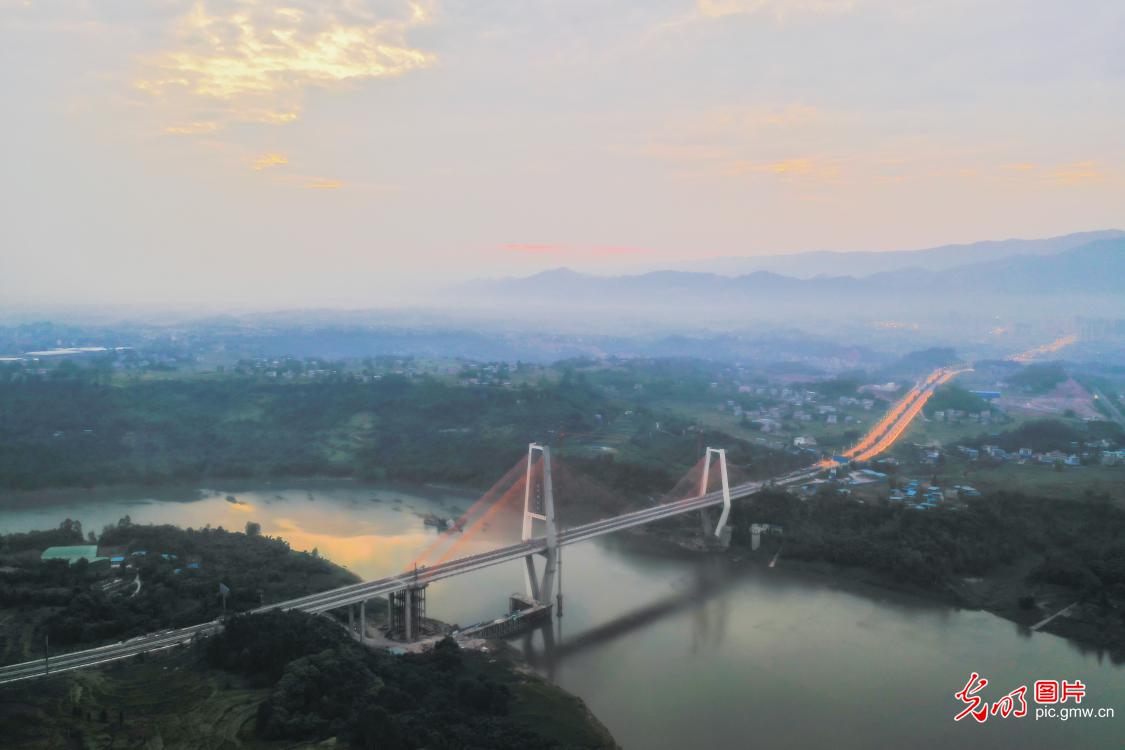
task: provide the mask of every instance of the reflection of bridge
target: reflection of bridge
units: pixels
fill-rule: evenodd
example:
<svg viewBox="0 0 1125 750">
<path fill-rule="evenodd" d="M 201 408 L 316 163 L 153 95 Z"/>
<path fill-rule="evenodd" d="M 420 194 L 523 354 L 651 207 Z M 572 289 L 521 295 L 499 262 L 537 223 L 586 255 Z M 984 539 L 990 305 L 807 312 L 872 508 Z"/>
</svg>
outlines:
<svg viewBox="0 0 1125 750">
<path fill-rule="evenodd" d="M 576 635 L 568 635 L 565 641 L 555 642 L 551 625 L 544 625 L 540 628 L 544 641 L 542 649 L 537 648 L 531 635 L 536 631 L 529 632 L 525 638 L 524 657 L 533 666 L 550 669 L 564 657 L 626 637 L 633 632 L 681 611 L 700 608 L 735 583 L 738 579 L 728 571 L 705 570 L 681 591 L 647 603 L 636 609 L 606 621 Z"/>
<path fill-rule="evenodd" d="M 783 486 L 809 480 L 827 466 L 820 464 L 765 481 L 753 481 L 730 486 L 724 450 L 709 448 L 701 464 L 701 481 L 690 497 L 560 530 L 556 525 L 550 451 L 546 446 L 530 445 L 523 485 L 523 518 L 522 541 L 484 552 L 440 561 L 414 570 L 261 607 L 253 612 L 292 610 L 319 613 L 347 607 L 350 621 L 359 605 L 359 638 L 366 634 L 366 601 L 383 595 L 388 598 L 391 629 L 409 641 L 417 635 L 425 610 L 425 588 L 430 583 L 523 558 L 527 574 L 527 601 L 540 607 L 551 608 L 558 569 L 558 552 L 561 547 L 688 513 L 701 512 L 706 534 L 722 538 L 732 501 L 752 495 L 767 486 Z M 180 629 L 164 631 L 93 649 L 65 654 L 50 659 L 0 667 L 0 683 L 93 666 L 145 652 L 169 648 L 221 629 L 222 622 L 217 620 Z M 935 387 L 957 373 L 949 369 L 934 373 L 896 405 L 851 454 L 861 461 L 889 447 L 916 415 Z M 713 458 L 717 459 L 721 489 L 709 491 Z M 723 506 L 720 516 L 713 528 L 708 513 L 714 506 Z M 502 497 L 474 526 L 479 525 L 504 502 Z M 542 537 L 532 534 L 536 520 L 545 526 Z M 537 575 L 535 557 L 544 557 L 543 574 Z"/>
</svg>

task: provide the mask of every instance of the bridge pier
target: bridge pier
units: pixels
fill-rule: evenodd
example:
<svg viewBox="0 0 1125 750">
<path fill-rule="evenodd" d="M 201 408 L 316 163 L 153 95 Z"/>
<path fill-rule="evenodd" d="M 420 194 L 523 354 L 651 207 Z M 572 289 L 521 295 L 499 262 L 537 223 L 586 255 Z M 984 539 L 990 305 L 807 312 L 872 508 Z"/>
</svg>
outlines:
<svg viewBox="0 0 1125 750">
<path fill-rule="evenodd" d="M 389 620 L 388 634 L 406 641 L 414 641 L 419 634 L 425 615 L 425 594 L 426 584 L 416 586 L 411 586 L 391 592 L 388 596 Z"/>
</svg>

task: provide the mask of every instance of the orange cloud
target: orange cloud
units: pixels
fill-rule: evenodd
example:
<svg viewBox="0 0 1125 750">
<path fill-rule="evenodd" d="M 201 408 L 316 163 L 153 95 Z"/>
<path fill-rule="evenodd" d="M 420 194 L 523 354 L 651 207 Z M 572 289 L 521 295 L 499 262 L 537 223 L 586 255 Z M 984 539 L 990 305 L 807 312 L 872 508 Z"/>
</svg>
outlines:
<svg viewBox="0 0 1125 750">
<path fill-rule="evenodd" d="M 398 2 L 398 15 L 377 15 L 362 4 L 343 0 L 331 0 L 303 7 L 274 8 L 272 3 L 248 3 L 229 6 L 215 0 L 199 0 L 175 24 L 176 45 L 146 60 L 136 87 L 157 98 L 169 108 L 190 111 L 223 103 L 226 117 L 241 122 L 286 123 L 297 118 L 306 88 L 332 86 L 355 80 L 395 77 L 434 64 L 435 55 L 411 46 L 406 40 L 407 32 L 430 21 L 428 6 L 419 1 Z"/>
<path fill-rule="evenodd" d="M 307 183 L 303 186 L 310 189 L 325 190 L 333 190 L 343 188 L 343 183 L 338 180 L 319 178 L 317 178 Z"/>
<path fill-rule="evenodd" d="M 279 153 L 266 153 L 256 158 L 252 163 L 252 168 L 257 171 L 269 168 L 288 164 L 288 158 L 285 154 Z"/>
<path fill-rule="evenodd" d="M 190 135 L 210 133 L 220 130 L 222 126 L 218 123 L 213 121 L 204 121 L 202 122 L 192 122 L 181 125 L 165 127 L 164 132 L 175 135 Z"/>
</svg>

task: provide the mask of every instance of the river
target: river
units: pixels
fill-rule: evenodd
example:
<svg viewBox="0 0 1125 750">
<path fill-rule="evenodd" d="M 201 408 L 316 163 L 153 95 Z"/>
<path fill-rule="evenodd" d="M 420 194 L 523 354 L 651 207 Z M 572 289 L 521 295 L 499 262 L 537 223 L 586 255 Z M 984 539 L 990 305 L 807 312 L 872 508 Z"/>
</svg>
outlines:
<svg viewBox="0 0 1125 750">
<path fill-rule="evenodd" d="M 660 749 L 751 747 L 1072 748 L 1121 747 L 1125 738 L 1125 668 L 1049 634 L 1028 632 L 989 613 L 959 609 L 850 582 L 841 582 L 787 568 L 784 558 L 772 569 L 737 561 L 736 556 L 701 555 L 671 550 L 644 537 L 619 535 L 563 548 L 564 616 L 548 630 L 512 640 L 536 669 L 585 701 L 625 748 Z M 339 482 L 283 487 L 224 487 L 203 491 L 166 490 L 156 494 L 107 490 L 59 492 L 0 498 L 0 533 L 52 527 L 68 516 L 95 530 L 128 514 L 134 522 L 242 528 L 248 520 L 261 523 L 263 533 L 287 539 L 295 549 L 313 549 L 368 579 L 404 570 L 436 534 L 420 517 L 427 511 L 450 517 L 471 501 L 454 491 Z M 980 694 L 989 702 L 1016 688 L 1039 679 L 1081 680 L 1087 688 L 1082 707 L 1114 707 L 1117 718 L 1034 719 L 1035 702 L 1026 718 L 952 721 L 963 704 L 954 697 L 975 670 L 990 681 Z M 432 585 L 427 594 L 428 615 L 464 625 L 502 614 L 508 594 L 523 588 L 523 566 L 515 562 Z M 499 518 L 485 540 L 459 548 L 459 555 L 512 539 L 514 520 Z"/>
</svg>

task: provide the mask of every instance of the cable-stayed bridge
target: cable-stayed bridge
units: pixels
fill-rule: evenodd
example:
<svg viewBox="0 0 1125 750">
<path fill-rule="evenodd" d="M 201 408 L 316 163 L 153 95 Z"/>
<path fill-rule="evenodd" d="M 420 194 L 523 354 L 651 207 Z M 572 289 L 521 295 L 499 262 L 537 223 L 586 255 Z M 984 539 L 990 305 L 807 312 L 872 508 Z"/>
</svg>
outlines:
<svg viewBox="0 0 1125 750">
<path fill-rule="evenodd" d="M 528 454 L 467 512 L 451 531 L 438 538 L 453 544 L 432 565 L 416 564 L 413 570 L 260 607 L 253 612 L 291 610 L 318 613 L 347 608 L 350 619 L 359 604 L 361 640 L 365 631 L 365 605 L 371 598 L 388 597 L 391 629 L 409 641 L 417 635 L 425 609 L 425 587 L 430 583 L 521 559 L 526 565 L 527 603 L 547 610 L 553 605 L 560 547 L 693 512 L 701 513 L 705 535 L 722 538 L 732 501 L 753 495 L 768 486 L 784 486 L 807 481 L 834 464 L 829 460 L 770 479 L 729 484 L 725 450 L 709 448 L 697 466 L 699 482 L 689 496 L 600 520 L 560 529 L 556 518 L 550 448 L 531 443 Z M 58 672 L 90 667 L 147 652 L 170 648 L 222 629 L 221 619 L 186 627 L 149 634 L 120 643 L 59 655 L 53 658 L 0 667 L 0 684 Z M 902 434 L 938 386 L 966 369 L 942 368 L 911 389 L 843 458 L 865 460 L 884 451 Z M 453 556 L 463 540 L 452 541 L 458 533 L 467 535 L 485 526 L 490 517 L 523 494 L 521 541 L 484 552 L 461 556 Z M 721 512 L 717 523 L 711 520 L 709 510 L 719 507 Z M 537 522 L 543 525 L 543 535 L 534 534 Z M 543 558 L 542 574 L 537 571 L 537 558 Z M 476 511 L 475 520 L 467 528 L 468 516 Z M 717 478 L 718 490 L 709 489 Z"/>
</svg>

